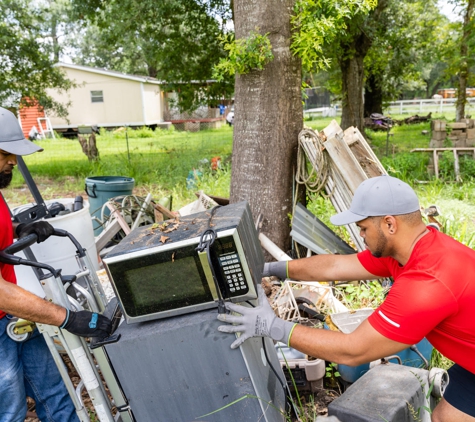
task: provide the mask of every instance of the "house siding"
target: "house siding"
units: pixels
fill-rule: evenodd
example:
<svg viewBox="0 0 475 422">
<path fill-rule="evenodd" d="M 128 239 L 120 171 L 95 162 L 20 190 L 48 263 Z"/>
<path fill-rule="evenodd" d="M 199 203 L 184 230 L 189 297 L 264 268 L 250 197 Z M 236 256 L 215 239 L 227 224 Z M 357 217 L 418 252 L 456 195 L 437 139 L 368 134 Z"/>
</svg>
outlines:
<svg viewBox="0 0 475 422">
<path fill-rule="evenodd" d="M 63 103 L 70 103 L 68 110 L 68 120 L 61 118 L 49 116 L 53 127 L 59 128 L 69 126 L 75 127 L 82 125 L 115 126 L 147 124 L 152 121 L 157 122 L 163 121 L 160 104 L 160 90 L 158 85 L 141 82 L 73 68 L 62 67 L 68 78 L 76 82 L 79 86 L 70 90 L 66 93 L 59 93 L 53 90 L 48 91 L 53 98 Z M 103 91 L 103 102 L 91 102 L 91 91 Z M 144 91 L 147 101 L 143 100 L 141 84 L 145 87 Z"/>
<path fill-rule="evenodd" d="M 28 139 L 29 133 L 33 126 L 37 127 L 38 132 L 41 132 L 37 118 L 44 118 L 45 114 L 43 110 L 37 105 L 34 106 L 22 107 L 19 112 L 20 123 L 22 128 L 23 133 L 26 139 Z M 47 128 L 43 125 L 45 130 Z"/>
</svg>

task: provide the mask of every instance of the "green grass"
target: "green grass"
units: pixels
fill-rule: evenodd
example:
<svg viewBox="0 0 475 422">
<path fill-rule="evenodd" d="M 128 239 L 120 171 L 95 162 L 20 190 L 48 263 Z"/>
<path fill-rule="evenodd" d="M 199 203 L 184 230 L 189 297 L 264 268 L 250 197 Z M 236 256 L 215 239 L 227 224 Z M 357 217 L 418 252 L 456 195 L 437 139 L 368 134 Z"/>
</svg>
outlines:
<svg viewBox="0 0 475 422">
<path fill-rule="evenodd" d="M 232 128 L 227 126 L 218 129 L 195 132 L 185 132 L 142 129 L 125 131 L 111 132 L 102 131 L 96 138 L 101 160 L 92 164 L 83 153 L 77 140 L 61 139 L 38 141 L 45 151 L 24 158 L 45 199 L 58 198 L 58 193 L 71 192 L 71 196 L 84 193 L 85 178 L 93 176 L 119 176 L 133 177 L 138 193 L 150 192 L 155 199 L 172 196 L 174 210 L 196 199 L 194 192 L 200 189 L 209 194 L 228 198 L 231 175 L 229 159 L 232 151 Z M 453 159 L 449 153 L 441 161 L 441 181 L 434 181 L 427 172 L 429 154 L 409 152 L 411 148 L 428 146 L 430 137 L 422 135 L 422 130 L 429 130 L 429 123 L 423 124 L 396 126 L 390 132 L 395 134 L 390 139 L 390 154 L 386 157 L 386 132 L 370 132 L 370 144 L 390 174 L 397 176 L 414 186 L 424 208 L 436 203 L 442 212 L 440 219 L 450 234 L 471 246 L 474 242 L 475 227 L 472 218 L 475 213 L 475 160 L 461 157 L 460 164 L 464 183 L 453 183 Z M 331 227 L 329 220 L 334 211 L 330 203 L 321 197 L 310 195 L 309 209 Z M 7 200 L 15 204 L 27 202 L 21 195 L 24 191 L 22 176 L 16 171 L 11 189 L 3 190 Z M 315 118 L 304 122 L 306 126 L 322 131 L 334 118 Z M 187 189 L 186 178 L 193 169 L 199 170 L 202 174 L 193 189 Z M 209 162 L 214 155 L 222 157 L 222 169 L 217 172 L 211 172 Z M 341 237 L 346 237 L 345 231 L 341 228 L 332 227 Z"/>
<path fill-rule="evenodd" d="M 211 176 L 210 165 L 211 157 L 220 156 L 225 168 L 232 151 L 232 129 L 226 126 L 222 128 L 197 132 L 186 132 L 143 129 L 126 131 L 111 132 L 103 131 L 96 137 L 100 158 L 97 162 L 89 162 L 78 141 L 64 138 L 42 140 L 37 142 L 44 148 L 43 152 L 24 157 L 27 165 L 45 199 L 54 194 L 50 190 L 57 184 L 58 189 L 67 190 L 79 194 L 84 193 L 85 178 L 93 176 L 122 176 L 134 178 L 136 187 L 149 191 L 156 197 L 173 195 L 177 206 L 183 205 L 196 197 L 186 189 L 186 179 L 190 171 L 198 170 L 204 175 L 197 188 L 203 183 L 203 188 L 214 194 L 218 190 L 222 196 L 229 196 L 229 188 L 220 187 L 229 182 L 230 178 L 218 183 L 219 177 Z M 23 179 L 19 172 L 15 172 L 12 187 L 20 188 L 23 184 Z M 15 190 L 7 190 L 6 195 L 15 202 Z"/>
</svg>

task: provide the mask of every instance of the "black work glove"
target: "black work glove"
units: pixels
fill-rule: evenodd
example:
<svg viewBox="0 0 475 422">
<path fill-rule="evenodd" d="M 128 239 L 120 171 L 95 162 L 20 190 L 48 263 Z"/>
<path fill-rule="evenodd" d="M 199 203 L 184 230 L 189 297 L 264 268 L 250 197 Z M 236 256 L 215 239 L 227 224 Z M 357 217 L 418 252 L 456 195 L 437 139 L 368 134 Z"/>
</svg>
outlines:
<svg viewBox="0 0 475 422">
<path fill-rule="evenodd" d="M 97 337 L 102 339 L 109 336 L 112 330 L 112 322 L 106 317 L 100 314 L 84 310 L 82 311 L 74 312 L 67 310 L 67 315 L 60 328 L 63 328 L 73 334 L 84 337 Z"/>
<path fill-rule="evenodd" d="M 22 223 L 17 226 L 15 230 L 16 234 L 17 234 L 18 238 L 22 238 L 30 234 L 35 233 L 38 239 L 37 244 L 44 241 L 54 233 L 54 227 L 46 221 L 36 221 L 38 222 L 26 223 Z"/>
</svg>

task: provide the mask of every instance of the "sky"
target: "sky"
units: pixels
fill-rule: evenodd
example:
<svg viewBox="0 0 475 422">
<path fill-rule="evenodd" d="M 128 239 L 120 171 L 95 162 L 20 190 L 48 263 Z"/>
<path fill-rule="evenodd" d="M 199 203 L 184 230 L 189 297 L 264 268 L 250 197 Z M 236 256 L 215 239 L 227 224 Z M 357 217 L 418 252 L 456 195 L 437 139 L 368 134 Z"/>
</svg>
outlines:
<svg viewBox="0 0 475 422">
<path fill-rule="evenodd" d="M 454 4 L 449 2 L 448 0 L 439 0 L 438 3 L 440 9 L 443 14 L 444 14 L 452 21 L 460 20 L 462 18 L 457 14 L 456 9 L 454 12 Z"/>
</svg>

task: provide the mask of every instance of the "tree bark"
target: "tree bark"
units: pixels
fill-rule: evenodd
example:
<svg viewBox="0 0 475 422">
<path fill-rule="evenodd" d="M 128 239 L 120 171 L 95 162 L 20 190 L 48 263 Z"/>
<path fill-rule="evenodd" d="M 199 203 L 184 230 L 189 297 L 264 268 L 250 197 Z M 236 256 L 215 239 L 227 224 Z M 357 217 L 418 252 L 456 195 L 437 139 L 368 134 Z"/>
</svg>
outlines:
<svg viewBox="0 0 475 422">
<path fill-rule="evenodd" d="M 292 212 L 293 185 L 298 143 L 298 135 L 303 126 L 303 113 L 301 91 L 301 64 L 299 59 L 290 52 L 291 27 L 290 18 L 295 0 L 285 0 L 277 2 L 269 0 L 234 0 L 235 33 L 237 39 L 247 37 L 251 31 L 257 28 L 261 34 L 267 33 L 272 45 L 274 60 L 265 66 L 264 70 L 236 76 L 235 87 L 235 109 L 231 188 L 230 201 L 234 202 L 245 200 L 249 202 L 254 218 L 262 212 L 263 218 L 262 232 L 286 252 L 290 247 L 290 223 L 289 216 Z"/>
<path fill-rule="evenodd" d="M 372 44 L 371 31 L 370 26 L 379 21 L 381 15 L 389 5 L 389 0 L 379 0 L 377 6 L 370 14 L 364 23 L 356 20 L 348 23 L 348 33 L 353 35 L 349 38 L 345 37 L 340 45 L 342 51 L 340 57 L 340 65 L 342 76 L 342 110 L 341 127 L 344 130 L 351 126 L 356 126 L 364 135 L 364 98 L 363 94 L 364 82 L 364 60 Z"/>
<path fill-rule="evenodd" d="M 458 77 L 458 88 L 456 106 L 456 121 L 459 121 L 465 118 L 466 90 L 470 71 L 468 62 L 469 46 L 468 48 L 470 34 L 471 18 L 472 17 L 475 5 L 475 0 L 468 0 L 467 6 L 464 17 L 460 50 L 461 62 Z"/>
<path fill-rule="evenodd" d="M 373 113 L 378 113 L 383 114 L 382 101 L 383 94 L 381 86 L 379 82 L 374 75 L 370 75 L 366 81 L 364 95 L 364 117 L 369 117 Z"/>
<path fill-rule="evenodd" d="M 354 55 L 350 57 L 341 60 L 340 64 L 342 75 L 342 110 L 341 127 L 344 130 L 351 126 L 356 126 L 364 135 L 364 103 L 363 99 L 364 73 L 364 59 L 366 52 L 361 52 L 355 51 Z M 353 48 L 357 47 L 353 44 Z"/>
</svg>

